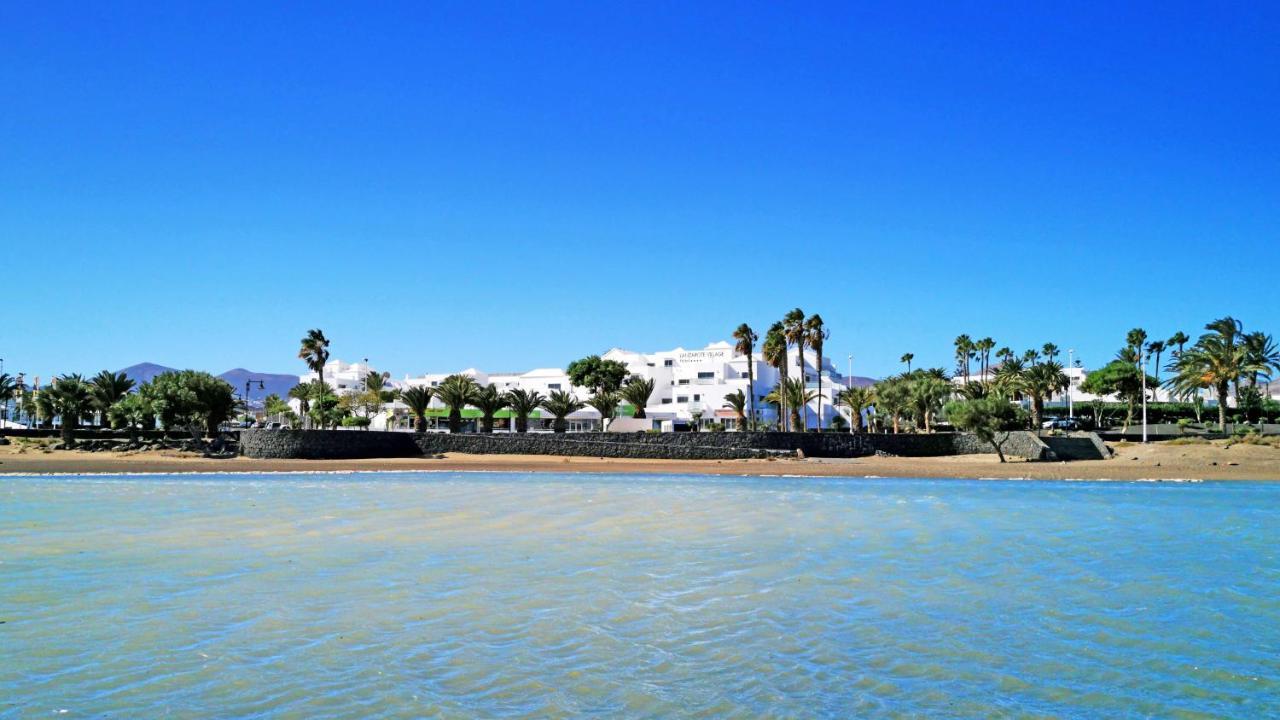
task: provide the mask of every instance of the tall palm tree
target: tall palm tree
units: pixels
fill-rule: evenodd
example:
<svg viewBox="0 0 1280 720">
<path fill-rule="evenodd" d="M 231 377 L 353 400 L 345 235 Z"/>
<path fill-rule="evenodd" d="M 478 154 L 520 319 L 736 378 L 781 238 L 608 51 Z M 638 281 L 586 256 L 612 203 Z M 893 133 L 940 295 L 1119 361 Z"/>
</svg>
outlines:
<svg viewBox="0 0 1280 720">
<path fill-rule="evenodd" d="M 930 373 L 919 373 L 908 381 L 907 385 L 910 402 L 918 420 L 918 427 L 922 427 L 925 432 L 932 432 L 932 419 L 942 407 L 942 403 L 947 399 L 952 390 L 952 384 Z"/>
<path fill-rule="evenodd" d="M 907 372 L 910 373 L 912 368 L 911 364 L 914 358 L 914 353 L 904 353 L 900 358 L 900 362 L 904 363 L 907 367 Z"/>
<path fill-rule="evenodd" d="M 61 432 L 63 443 L 69 447 L 75 444 L 74 432 L 83 414 L 91 410 L 93 398 L 90 386 L 79 374 L 60 375 L 46 392 L 52 414 L 61 417 Z"/>
<path fill-rule="evenodd" d="M 984 382 L 989 381 L 990 361 L 992 351 L 996 345 L 994 339 L 990 337 L 985 337 L 975 343 L 976 348 L 979 354 L 981 366 L 981 374 Z"/>
<path fill-rule="evenodd" d="M 412 386 L 403 390 L 400 395 L 400 399 L 415 417 L 415 432 L 422 433 L 426 431 L 426 413 L 429 408 L 434 392 L 432 388 L 425 386 Z"/>
<path fill-rule="evenodd" d="M 805 325 L 806 317 L 802 309 L 797 307 L 785 315 L 783 319 L 785 337 L 788 344 L 797 347 L 797 363 L 799 374 L 799 379 L 803 384 L 806 380 L 806 368 L 804 356 L 804 352 L 808 339 L 807 329 Z M 803 411 L 804 415 L 802 423 L 793 422 L 791 430 L 802 432 L 807 429 L 807 406 Z M 792 408 L 792 420 L 801 416 L 796 412 L 797 408 Z M 788 402 L 792 399 L 789 395 Z"/>
<path fill-rule="evenodd" d="M 1232 382 L 1237 384 L 1244 370 L 1246 351 L 1240 340 L 1241 332 L 1240 322 L 1228 316 L 1209 323 L 1204 327 L 1210 332 L 1203 334 L 1191 348 L 1181 352 L 1173 366 L 1174 374 L 1165 384 L 1185 396 L 1203 388 L 1213 388 L 1218 396 L 1219 426 L 1225 428 L 1227 403 Z"/>
<path fill-rule="evenodd" d="M 747 397 L 740 388 L 724 396 L 724 400 L 727 407 L 731 408 L 736 414 L 739 431 L 744 431 L 748 429 L 746 425 Z"/>
<path fill-rule="evenodd" d="M 817 430 L 821 432 L 823 425 L 823 406 L 822 383 L 823 353 L 825 342 L 830 336 L 830 331 L 825 327 L 821 316 L 815 313 L 806 320 L 807 337 L 809 344 L 814 350 L 816 358 L 817 382 Z"/>
<path fill-rule="evenodd" d="M 562 390 L 553 390 L 548 398 L 543 401 L 541 407 L 553 416 L 553 423 L 552 427 L 554 433 L 565 433 L 567 428 L 566 423 L 567 416 L 585 407 L 585 403 L 581 402 L 576 396 L 569 392 Z"/>
<path fill-rule="evenodd" d="M 1165 341 L 1156 340 L 1147 343 L 1147 354 L 1154 356 L 1154 363 L 1155 376 L 1159 385 L 1160 381 L 1161 365 L 1160 362 L 1162 353 L 1168 348 Z"/>
<path fill-rule="evenodd" d="M 780 322 L 775 322 L 767 332 L 762 347 L 762 353 L 765 361 L 779 373 L 779 384 L 785 383 L 788 377 L 787 344 L 784 325 Z M 786 401 L 785 394 L 779 394 L 778 399 L 778 421 L 779 429 L 785 431 L 787 427 L 785 415 L 786 409 Z"/>
<path fill-rule="evenodd" d="M 99 425 L 106 427 L 109 423 L 109 414 L 110 408 L 126 396 L 135 387 L 135 382 L 123 373 L 113 373 L 104 369 L 89 381 L 93 407 L 100 415 Z"/>
<path fill-rule="evenodd" d="M 482 412 L 481 433 L 492 434 L 495 413 L 508 406 L 508 398 L 504 393 L 500 393 L 494 384 L 491 383 L 485 386 L 477 388 L 473 393 L 470 403 Z"/>
<path fill-rule="evenodd" d="M 970 375 L 970 361 L 974 352 L 974 343 L 968 334 L 963 334 L 956 337 L 954 341 L 955 356 L 957 364 L 957 372 L 963 375 L 967 385 Z"/>
<path fill-rule="evenodd" d="M 997 370 L 993 378 L 993 387 L 997 392 L 1006 397 L 1016 400 L 1020 398 L 1025 390 L 1025 381 L 1026 363 L 1021 359 L 1010 354 Z"/>
<path fill-rule="evenodd" d="M 620 401 L 620 396 L 617 392 L 602 391 L 598 391 L 591 396 L 585 403 L 601 414 L 601 430 L 606 431 L 609 423 L 617 415 L 617 408 Z"/>
<path fill-rule="evenodd" d="M 648 401 L 655 389 L 655 383 L 653 379 L 636 375 L 629 378 L 620 391 L 620 397 L 634 407 L 635 411 L 633 417 L 637 419 L 643 419 L 647 417 L 645 411 Z"/>
<path fill-rule="evenodd" d="M 448 409 L 448 427 L 450 433 L 457 433 L 461 431 L 462 411 L 467 405 L 471 404 L 478 389 L 476 382 L 470 376 L 455 374 L 445 378 L 435 390 L 435 395 Z"/>
<path fill-rule="evenodd" d="M 755 408 L 755 402 L 756 392 L 754 382 L 754 347 L 759 338 L 752 328 L 747 323 L 741 323 L 733 333 L 733 337 L 737 342 L 734 348 L 735 352 L 746 357 L 747 363 L 750 422 L 750 430 L 756 430 L 757 414 Z"/>
<path fill-rule="evenodd" d="M 307 365 L 309 369 L 317 373 L 319 383 L 324 384 L 324 368 L 330 356 L 329 349 L 330 342 L 320 329 L 310 329 L 301 340 L 298 355 Z"/>
<path fill-rule="evenodd" d="M 836 397 L 836 404 L 846 408 L 850 411 L 851 425 L 851 432 L 860 433 L 863 429 L 863 411 L 875 402 L 875 394 L 871 388 L 854 386 L 844 390 Z"/>
<path fill-rule="evenodd" d="M 515 420 L 514 424 L 516 433 L 527 433 L 529 416 L 541 406 L 546 399 L 540 392 L 517 388 L 507 391 L 507 401 Z"/>
<path fill-rule="evenodd" d="M 1127 346 L 1134 351 L 1140 371 L 1142 371 L 1141 364 L 1141 355 L 1144 350 L 1147 337 L 1146 331 L 1140 328 L 1134 328 L 1129 331 L 1126 336 Z"/>
<path fill-rule="evenodd" d="M 1058 346 L 1050 342 L 1046 342 L 1042 347 L 1042 353 L 1050 361 L 1055 360 L 1060 353 Z"/>
<path fill-rule="evenodd" d="M 1177 346 L 1177 352 L 1179 355 L 1183 352 L 1185 344 L 1191 339 L 1183 332 L 1179 330 L 1166 341 L 1166 347 L 1170 349 L 1175 345 Z"/>
</svg>

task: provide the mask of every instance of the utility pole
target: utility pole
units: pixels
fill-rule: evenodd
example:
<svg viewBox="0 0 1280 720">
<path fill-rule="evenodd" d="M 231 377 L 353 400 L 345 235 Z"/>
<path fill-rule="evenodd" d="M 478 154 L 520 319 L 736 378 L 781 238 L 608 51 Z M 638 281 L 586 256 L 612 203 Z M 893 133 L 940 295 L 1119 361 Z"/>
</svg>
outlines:
<svg viewBox="0 0 1280 720">
<path fill-rule="evenodd" d="M 1147 404 L 1146 363 L 1149 358 L 1145 351 L 1141 346 L 1138 350 L 1139 356 L 1139 367 L 1141 376 L 1142 388 L 1142 441 L 1144 444 L 1148 442 L 1148 425 Z"/>
</svg>

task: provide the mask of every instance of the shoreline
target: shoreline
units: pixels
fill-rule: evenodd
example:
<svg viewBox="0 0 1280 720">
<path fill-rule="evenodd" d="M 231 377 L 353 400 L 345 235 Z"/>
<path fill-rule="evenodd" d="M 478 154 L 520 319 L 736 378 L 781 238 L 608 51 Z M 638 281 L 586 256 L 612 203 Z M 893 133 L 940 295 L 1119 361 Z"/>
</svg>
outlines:
<svg viewBox="0 0 1280 720">
<path fill-rule="evenodd" d="M 215 459 L 188 453 L 165 451 L 123 453 L 0 449 L 0 481 L 6 476 L 108 476 L 158 474 L 311 474 L 409 472 L 421 473 L 486 472 L 707 475 L 842 478 L 856 479 L 901 478 L 1138 481 L 1187 482 L 1205 480 L 1280 481 L 1280 448 L 1252 445 L 1118 445 L 1113 459 L 1064 462 L 999 462 L 993 454 L 918 458 L 877 456 L 849 459 L 656 460 L 532 455 L 470 455 L 451 453 L 439 458 L 394 458 L 351 460 L 261 460 L 242 457 Z"/>
</svg>

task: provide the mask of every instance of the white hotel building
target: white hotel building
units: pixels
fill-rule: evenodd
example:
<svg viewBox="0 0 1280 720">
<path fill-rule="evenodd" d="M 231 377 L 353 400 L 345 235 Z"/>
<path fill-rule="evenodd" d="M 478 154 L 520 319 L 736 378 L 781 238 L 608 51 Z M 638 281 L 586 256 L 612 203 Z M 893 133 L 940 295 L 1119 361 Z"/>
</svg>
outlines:
<svg viewBox="0 0 1280 720">
<path fill-rule="evenodd" d="M 620 417 L 611 422 L 610 430 L 623 431 L 687 429 L 696 422 L 702 427 L 720 423 L 727 429 L 736 429 L 736 413 L 725 405 L 725 396 L 741 390 L 749 397 L 754 395 L 757 416 L 762 423 L 777 423 L 776 409 L 762 400 L 778 382 L 778 373 L 756 352 L 751 360 L 735 352 L 733 344 L 717 341 L 697 350 L 678 349 L 648 353 L 615 348 L 601 355 L 603 359 L 618 361 L 627 367 L 630 374 L 654 380 L 655 389 L 645 410 L 646 419 Z M 472 368 L 454 372 L 472 377 L 479 385 L 494 384 L 499 391 L 521 388 L 547 395 L 554 390 L 570 391 L 583 401 L 589 397 L 589 389 L 573 386 L 563 368 L 540 368 L 522 372 L 487 372 Z M 827 427 L 837 412 L 831 399 L 849 382 L 836 368 L 829 357 L 824 357 L 820 371 L 816 366 L 816 355 L 806 350 L 804 363 L 806 386 L 816 393 L 820 374 L 822 386 L 822 426 Z M 325 378 L 341 395 L 361 388 L 364 376 L 373 369 L 366 364 L 333 361 L 326 367 Z M 597 410 L 587 407 L 568 416 L 570 431 L 600 430 L 601 418 Z M 386 428 L 388 419 L 395 428 L 409 426 L 408 410 L 396 402 L 384 416 L 374 419 L 373 428 Z M 396 387 L 437 386 L 452 373 L 441 372 L 405 378 L 388 383 Z M 808 405 L 806 419 L 808 428 L 819 426 L 817 398 Z M 544 411 L 539 418 L 531 418 L 530 430 L 549 430 L 550 418 Z M 790 377 L 795 377 L 798 366 L 796 350 L 790 351 Z M 755 387 L 748 389 L 748 361 L 753 363 Z M 315 381 L 315 372 L 301 377 L 301 382 Z M 432 400 L 432 408 L 444 410 L 439 400 Z M 505 430 L 500 420 L 499 431 Z"/>
</svg>

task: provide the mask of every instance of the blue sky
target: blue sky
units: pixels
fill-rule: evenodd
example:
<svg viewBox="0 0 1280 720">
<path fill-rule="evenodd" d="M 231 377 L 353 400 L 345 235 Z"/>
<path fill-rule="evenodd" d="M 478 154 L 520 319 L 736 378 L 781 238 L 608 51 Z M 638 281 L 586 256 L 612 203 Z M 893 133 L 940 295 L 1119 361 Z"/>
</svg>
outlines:
<svg viewBox="0 0 1280 720">
<path fill-rule="evenodd" d="M 894 372 L 901 353 L 915 352 L 917 365 L 951 365 L 951 340 L 962 332 L 1020 349 L 1052 341 L 1096 366 L 1110 357 L 1133 325 L 1162 337 L 1231 313 L 1253 328 L 1280 333 L 1280 305 L 1275 296 L 1280 208 L 1280 10 L 1276 4 L 1133 3 L 1120 8 L 1027 3 L 995 12 L 985 3 L 813 4 L 788 8 L 738 3 L 530 4 L 350 4 L 14 4 L 0 8 L 0 231 L 6 262 L 0 352 L 8 372 L 94 371 L 148 360 L 181 367 L 298 372 L 297 339 L 311 326 L 327 331 L 335 358 L 367 358 L 398 375 L 476 366 L 498 371 L 559 364 L 618 344 L 638 349 L 701 346 L 746 320 L 759 330 L 794 306 L 822 314 L 832 329 L 829 352 L 868 376 Z"/>
</svg>

